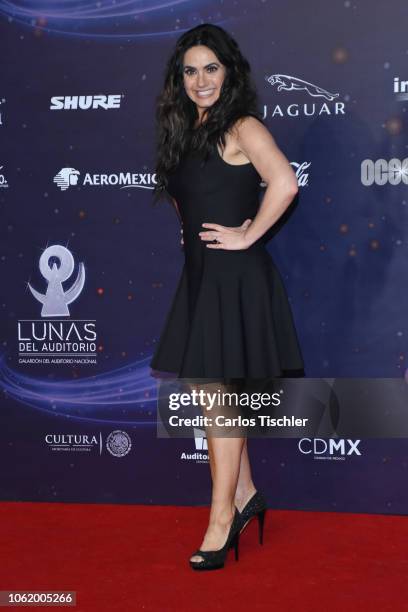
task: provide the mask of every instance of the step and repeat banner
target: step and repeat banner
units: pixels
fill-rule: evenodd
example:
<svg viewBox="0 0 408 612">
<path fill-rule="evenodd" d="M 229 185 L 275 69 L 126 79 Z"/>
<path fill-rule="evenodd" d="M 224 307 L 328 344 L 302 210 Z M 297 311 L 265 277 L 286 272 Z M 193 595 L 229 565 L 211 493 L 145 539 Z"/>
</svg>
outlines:
<svg viewBox="0 0 408 612">
<path fill-rule="evenodd" d="M 0 492 L 2 500 L 183 504 L 208 504 L 211 491 L 206 439 L 201 428 L 194 428 L 190 438 L 176 439 L 157 435 L 158 382 L 148 365 L 161 332 L 183 265 L 179 226 L 174 210 L 166 201 L 153 207 L 155 139 L 155 101 L 163 83 L 165 64 L 179 35 L 200 23 L 214 23 L 227 29 L 236 39 L 251 65 L 264 120 L 296 172 L 300 189 L 297 207 L 267 245 L 289 293 L 306 367 L 306 377 L 328 390 L 317 429 L 308 436 L 249 440 L 256 481 L 267 494 L 271 507 L 385 513 L 408 513 L 406 427 L 383 427 L 342 431 L 332 397 L 343 394 L 342 381 L 357 381 L 365 420 L 370 421 L 370 405 L 380 396 L 385 416 L 397 403 L 402 414 L 405 408 L 407 329 L 408 149 L 407 145 L 408 85 L 405 2 L 268 0 L 263 2 L 120 0 L 113 2 L 0 1 L 0 99 L 1 323 Z"/>
</svg>

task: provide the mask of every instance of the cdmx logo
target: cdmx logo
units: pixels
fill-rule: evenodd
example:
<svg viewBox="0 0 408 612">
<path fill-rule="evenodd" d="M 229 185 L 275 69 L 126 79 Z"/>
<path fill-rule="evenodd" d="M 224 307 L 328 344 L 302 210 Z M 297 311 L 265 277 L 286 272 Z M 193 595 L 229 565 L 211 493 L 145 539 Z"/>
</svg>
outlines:
<svg viewBox="0 0 408 612">
<path fill-rule="evenodd" d="M 86 186 L 100 187 L 111 186 L 118 186 L 122 189 L 131 188 L 154 189 L 156 182 L 156 175 L 151 173 L 120 172 L 116 174 L 96 174 L 86 173 L 81 185 Z M 66 191 L 69 187 L 78 185 L 81 172 L 72 167 L 64 167 L 54 176 L 53 181 L 61 191 Z"/>
<path fill-rule="evenodd" d="M 276 88 L 277 93 L 286 92 L 304 92 L 309 96 L 316 99 L 322 98 L 326 101 L 319 105 L 314 102 L 310 104 L 305 103 L 301 105 L 294 103 L 284 107 L 278 104 L 269 113 L 267 105 L 264 105 L 264 112 L 263 119 L 270 115 L 271 117 L 280 116 L 284 116 L 295 117 L 299 116 L 332 115 L 345 114 L 345 102 L 336 101 L 340 94 L 331 92 L 317 85 L 297 77 L 283 74 L 273 74 L 265 77 L 265 79 L 268 84 Z M 335 104 L 327 104 L 333 102 Z"/>
<path fill-rule="evenodd" d="M 344 460 L 345 457 L 353 455 L 362 456 L 359 447 L 361 440 L 339 439 L 330 438 L 327 440 L 320 438 L 301 438 L 298 443 L 298 449 L 302 454 L 311 455 L 313 454 L 315 459 L 340 459 Z"/>
<path fill-rule="evenodd" d="M 63 283 L 71 277 L 74 271 L 75 263 L 72 253 L 64 246 L 56 244 L 46 248 L 39 259 L 39 269 L 47 284 L 45 292 L 41 292 L 33 287 L 31 283 L 27 283 L 28 288 L 35 299 L 42 304 L 41 315 L 42 319 L 22 319 L 18 321 L 18 333 L 19 363 L 39 364 L 56 363 L 79 363 L 83 364 L 96 363 L 96 324 L 94 319 L 82 319 L 75 320 L 68 318 L 70 314 L 68 306 L 78 298 L 82 291 L 85 283 L 85 268 L 83 262 L 78 263 L 78 271 L 69 288 L 64 289 Z"/>
</svg>

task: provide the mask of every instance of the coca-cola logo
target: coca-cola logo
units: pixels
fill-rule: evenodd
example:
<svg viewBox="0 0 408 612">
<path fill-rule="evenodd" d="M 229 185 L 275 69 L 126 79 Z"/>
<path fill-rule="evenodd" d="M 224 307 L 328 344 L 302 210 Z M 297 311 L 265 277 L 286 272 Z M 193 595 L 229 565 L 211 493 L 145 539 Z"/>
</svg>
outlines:
<svg viewBox="0 0 408 612">
<path fill-rule="evenodd" d="M 299 163 L 295 162 L 290 162 L 291 166 L 294 168 L 296 176 L 298 180 L 298 186 L 303 187 L 308 185 L 309 177 L 309 173 L 305 171 L 307 171 L 311 165 L 311 162 L 305 162 Z"/>
</svg>

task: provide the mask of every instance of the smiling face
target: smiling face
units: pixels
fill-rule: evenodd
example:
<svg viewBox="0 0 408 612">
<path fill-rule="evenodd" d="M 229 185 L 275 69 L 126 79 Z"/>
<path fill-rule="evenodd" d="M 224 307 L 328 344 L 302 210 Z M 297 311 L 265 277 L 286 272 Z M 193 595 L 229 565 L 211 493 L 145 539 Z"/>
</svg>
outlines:
<svg viewBox="0 0 408 612">
<path fill-rule="evenodd" d="M 200 120 L 205 109 L 213 105 L 219 97 L 222 85 L 226 72 L 226 68 L 218 59 L 212 50 L 203 45 L 198 45 L 190 48 L 184 53 L 183 70 L 183 75 L 185 91 L 188 96 L 196 105 Z"/>
</svg>

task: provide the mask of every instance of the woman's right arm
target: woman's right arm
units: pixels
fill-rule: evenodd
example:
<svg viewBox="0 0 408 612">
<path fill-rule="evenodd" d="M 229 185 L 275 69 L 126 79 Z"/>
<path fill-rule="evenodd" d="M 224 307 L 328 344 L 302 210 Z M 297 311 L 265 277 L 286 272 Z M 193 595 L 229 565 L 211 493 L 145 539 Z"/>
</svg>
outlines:
<svg viewBox="0 0 408 612">
<path fill-rule="evenodd" d="M 181 232 L 181 239 L 180 244 L 183 245 L 184 245 L 183 234 L 183 226 L 181 217 L 179 209 L 177 202 L 174 198 L 171 198 L 181 225 L 180 234 Z"/>
<path fill-rule="evenodd" d="M 175 208 L 177 214 L 180 221 L 180 223 L 182 223 L 178 205 L 175 199 L 173 198 L 171 198 L 172 201 Z"/>
</svg>

